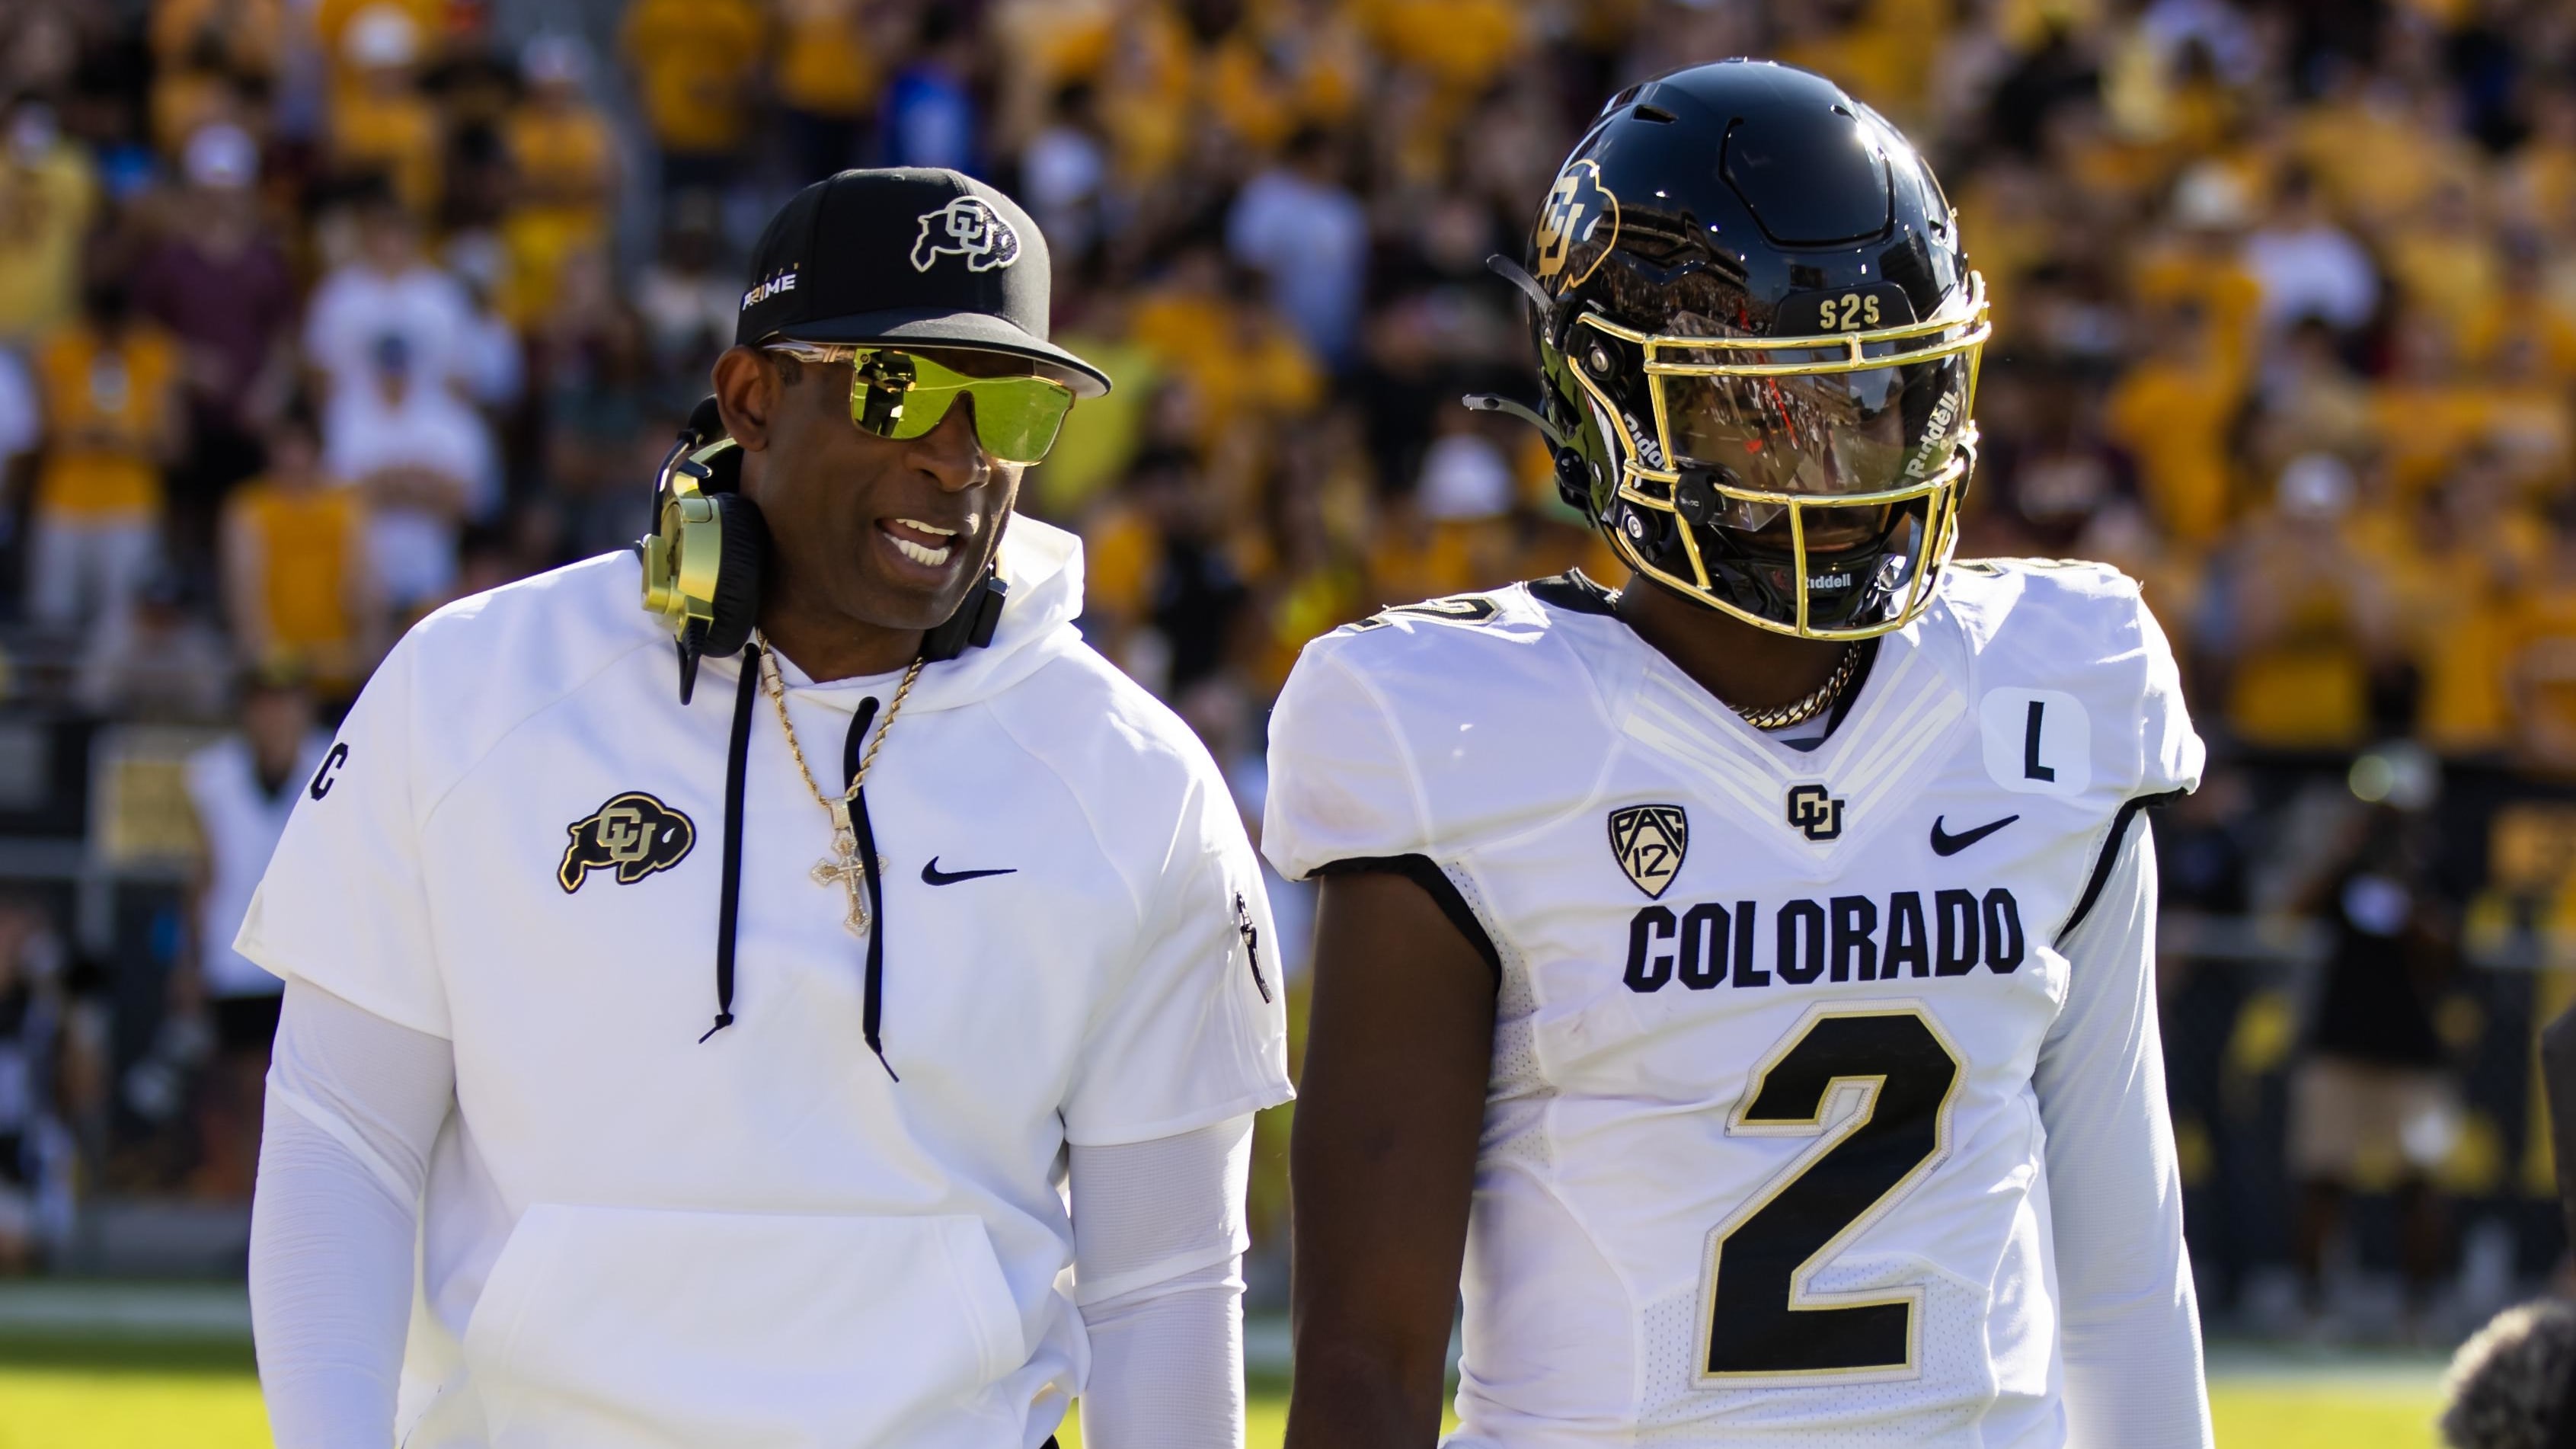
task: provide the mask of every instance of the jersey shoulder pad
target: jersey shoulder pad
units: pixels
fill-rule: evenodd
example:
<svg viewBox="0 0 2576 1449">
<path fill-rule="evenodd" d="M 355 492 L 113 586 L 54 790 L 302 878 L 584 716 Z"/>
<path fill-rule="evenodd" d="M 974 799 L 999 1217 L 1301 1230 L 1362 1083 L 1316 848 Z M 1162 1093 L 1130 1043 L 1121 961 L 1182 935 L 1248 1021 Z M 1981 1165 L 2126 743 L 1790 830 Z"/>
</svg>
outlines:
<svg viewBox="0 0 2576 1449">
<path fill-rule="evenodd" d="M 1417 854 L 1443 859 L 1515 818 L 1546 808 L 1547 783 L 1564 777 L 1552 764 L 1577 740 L 1598 738 L 1603 715 L 1592 663 L 1568 636 L 1561 610 L 1535 599 L 1526 584 L 1489 593 L 1457 595 L 1389 609 L 1308 643 L 1278 699 L 1271 722 L 1269 802 L 1263 829 L 1264 852 L 1292 880 L 1343 858 Z"/>
<path fill-rule="evenodd" d="M 2164 794 L 2196 787 L 2206 751 L 2190 723 L 2174 653 L 2135 579 L 2107 563 L 2016 558 L 1959 561 L 1945 570 L 1939 595 L 1966 643 L 1981 710 L 2001 698 L 2063 702 L 2090 724 L 2106 782 L 2129 796 Z"/>
</svg>

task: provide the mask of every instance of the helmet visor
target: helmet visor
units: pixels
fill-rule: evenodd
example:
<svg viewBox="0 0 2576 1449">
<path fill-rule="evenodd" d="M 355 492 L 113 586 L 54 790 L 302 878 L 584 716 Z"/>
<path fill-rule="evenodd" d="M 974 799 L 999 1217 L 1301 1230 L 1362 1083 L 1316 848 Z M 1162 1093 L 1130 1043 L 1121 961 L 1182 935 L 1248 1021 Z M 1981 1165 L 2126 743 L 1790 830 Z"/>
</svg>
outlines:
<svg viewBox="0 0 2576 1449">
<path fill-rule="evenodd" d="M 1663 349 L 1652 367 L 1669 448 L 1677 467 L 1707 469 L 1726 491 L 1809 498 L 1850 497 L 1913 488 L 1939 476 L 1955 451 L 1968 406 L 1972 361 L 1963 353 L 1854 369 L 1750 373 L 1746 369 L 1843 360 L 1842 348 L 1824 355 L 1802 350 L 1724 350 L 1677 347 Z"/>
</svg>

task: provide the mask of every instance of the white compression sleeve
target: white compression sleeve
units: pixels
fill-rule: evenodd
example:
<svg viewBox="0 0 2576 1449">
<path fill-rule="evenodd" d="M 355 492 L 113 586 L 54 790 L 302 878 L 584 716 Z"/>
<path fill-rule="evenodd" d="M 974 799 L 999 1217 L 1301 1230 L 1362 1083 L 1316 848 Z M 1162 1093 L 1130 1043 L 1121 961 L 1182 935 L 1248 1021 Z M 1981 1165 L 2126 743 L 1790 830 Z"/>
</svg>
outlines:
<svg viewBox="0 0 2576 1449">
<path fill-rule="evenodd" d="M 418 1205 L 432 1145 L 454 1101 L 453 1058 L 448 1041 L 397 1025 L 299 979 L 288 981 L 270 1072 L 248 1263 L 255 1343 L 267 1410 L 278 1449 L 339 1449 L 392 1443 L 398 1381 L 412 1305 Z"/>
<path fill-rule="evenodd" d="M 1084 1441 L 1097 1449 L 1242 1449 L 1245 1432 L 1240 1260 L 1249 1240 L 1243 1211 L 1251 1151 L 1252 1118 L 1245 1115 L 1189 1133 L 1133 1144 L 1071 1149 L 1069 1160 L 1077 1298 L 1091 1345 L 1091 1370 L 1080 1401 Z"/>
<path fill-rule="evenodd" d="M 2042 1047 L 2033 1079 L 2046 1132 L 2046 1161 L 2061 1312 L 2061 1344 L 2071 1441 L 2095 1449 L 2170 1449 L 2213 1444 L 2193 1279 L 2184 1243 L 2181 1185 L 2166 1097 L 2155 991 L 2156 861 L 2144 818 L 2137 820 L 2092 910 L 2063 947 L 2071 968 L 2068 998 Z"/>
</svg>

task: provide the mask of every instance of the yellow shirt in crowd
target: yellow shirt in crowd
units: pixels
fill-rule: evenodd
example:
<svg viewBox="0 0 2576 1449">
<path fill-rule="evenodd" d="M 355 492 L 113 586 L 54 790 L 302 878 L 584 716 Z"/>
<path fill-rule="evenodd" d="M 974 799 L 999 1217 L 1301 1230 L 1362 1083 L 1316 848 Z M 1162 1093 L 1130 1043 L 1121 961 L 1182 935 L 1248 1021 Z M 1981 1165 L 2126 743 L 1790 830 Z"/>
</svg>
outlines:
<svg viewBox="0 0 2576 1449">
<path fill-rule="evenodd" d="M 48 157 L 31 167 L 0 153 L 0 344 L 23 344 L 47 332 L 69 317 L 78 297 L 80 243 L 96 205 L 98 188 L 93 170 L 76 148 L 63 143 Z"/>
<path fill-rule="evenodd" d="M 255 602 L 265 615 L 268 650 L 297 660 L 325 683 L 354 682 L 362 662 L 353 657 L 359 629 L 350 607 L 356 541 L 364 511 L 358 489 L 330 486 L 286 489 L 263 477 L 239 487 L 226 504 L 228 526 L 239 529 L 259 559 L 262 588 Z"/>
<path fill-rule="evenodd" d="M 2143 493 L 2153 516 L 2179 542 L 2196 547 L 2214 541 L 2229 514 L 2231 501 L 2228 431 L 2240 398 L 2234 378 L 2224 366 L 2190 366 L 2170 360 L 2147 360 L 2123 375 L 2110 395 L 2107 421 L 2110 434 L 2136 458 Z"/>
<path fill-rule="evenodd" d="M 36 369 L 50 441 L 36 481 L 35 506 L 42 514 L 96 520 L 153 516 L 160 509 L 162 476 L 156 453 L 175 412 L 179 354 L 175 341 L 156 330 L 137 324 L 112 345 L 84 325 L 57 331 L 38 352 Z"/>
<path fill-rule="evenodd" d="M 622 45 L 637 69 L 645 112 L 657 140 L 666 150 L 695 154 L 730 152 L 746 139 L 749 123 L 748 89 L 765 47 L 762 10 L 744 0 L 638 0 L 623 22 Z"/>
<path fill-rule="evenodd" d="M 853 118 L 867 115 L 877 102 L 883 79 L 877 59 L 862 30 L 862 8 L 858 0 L 781 0 L 776 12 L 779 26 L 772 80 L 780 100 L 798 110 L 819 116 Z"/>
</svg>

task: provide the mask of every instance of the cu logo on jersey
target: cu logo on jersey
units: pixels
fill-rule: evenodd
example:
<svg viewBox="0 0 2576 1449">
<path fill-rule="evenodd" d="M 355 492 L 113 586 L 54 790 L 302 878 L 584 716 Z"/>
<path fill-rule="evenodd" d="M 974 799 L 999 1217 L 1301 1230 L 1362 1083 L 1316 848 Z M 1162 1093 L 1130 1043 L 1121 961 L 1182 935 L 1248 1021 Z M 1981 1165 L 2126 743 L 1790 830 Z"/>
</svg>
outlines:
<svg viewBox="0 0 2576 1449">
<path fill-rule="evenodd" d="M 1021 243 L 1015 229 L 982 199 L 966 195 L 918 218 L 919 232 L 909 258 L 916 271 L 926 273 L 942 254 L 963 256 L 971 273 L 1010 267 L 1019 259 Z"/>
<path fill-rule="evenodd" d="M 1618 199 L 1601 182 L 1599 165 L 1590 159 L 1573 161 L 1558 177 L 1544 204 L 1534 234 L 1537 279 L 1549 282 L 1567 271 L 1574 246 L 1598 243 L 1591 263 L 1559 284 L 1559 292 L 1582 285 L 1615 243 L 1619 227 Z"/>
<path fill-rule="evenodd" d="M 558 882 L 567 894 L 578 891 L 591 871 L 613 871 L 619 884 L 633 884 L 650 874 L 674 867 L 687 856 L 694 844 L 694 826 L 688 817 L 645 792 L 624 792 L 612 798 L 595 813 L 566 827 L 570 839 L 558 870 Z"/>
<path fill-rule="evenodd" d="M 1660 898 L 1676 876 L 1686 855 L 1688 832 L 1686 813 L 1682 807 L 1669 804 L 1650 804 L 1615 809 L 1608 818 L 1610 844 L 1618 864 L 1632 882 L 1651 899 Z"/>
<path fill-rule="evenodd" d="M 1842 832 L 1842 814 L 1845 802 L 1832 797 L 1826 786 L 1816 783 L 1803 783 L 1791 787 L 1787 793 L 1785 818 L 1788 824 L 1802 832 L 1812 842 L 1825 842 L 1837 839 Z"/>
</svg>

